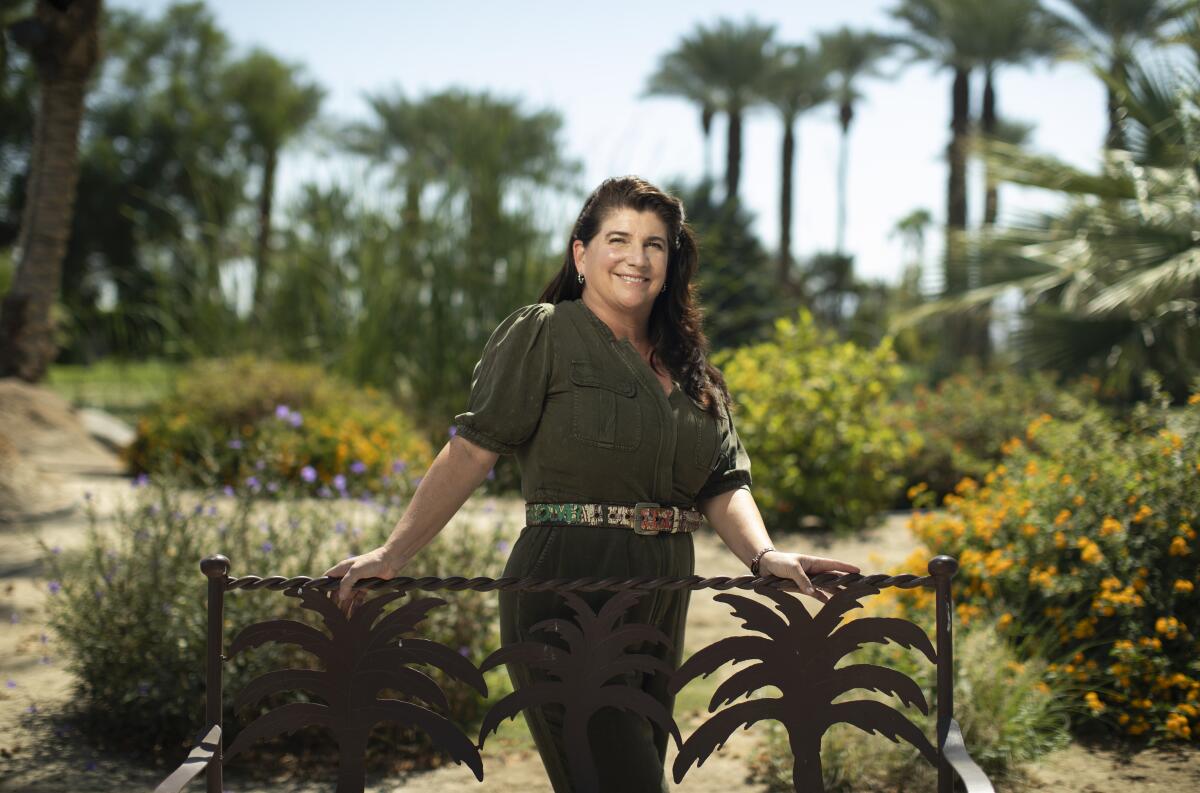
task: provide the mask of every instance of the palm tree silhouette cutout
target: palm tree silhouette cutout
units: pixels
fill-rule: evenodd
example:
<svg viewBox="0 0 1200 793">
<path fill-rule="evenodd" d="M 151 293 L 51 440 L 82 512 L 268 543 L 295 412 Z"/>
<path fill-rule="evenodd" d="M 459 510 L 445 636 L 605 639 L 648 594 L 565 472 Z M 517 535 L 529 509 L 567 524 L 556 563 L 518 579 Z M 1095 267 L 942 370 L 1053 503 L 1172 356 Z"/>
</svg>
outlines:
<svg viewBox="0 0 1200 793">
<path fill-rule="evenodd" d="M 782 697 L 753 699 L 730 706 L 708 719 L 684 743 L 673 765 L 674 781 L 679 782 L 693 762 L 698 766 L 740 726 L 748 727 L 759 720 L 774 719 L 785 725 L 794 759 L 793 782 L 796 791 L 823 792 L 820 758 L 821 736 L 834 723 L 847 722 L 869 733 L 877 731 L 894 741 L 904 738 L 936 764 L 936 752 L 920 729 L 896 710 L 880 702 L 865 699 L 834 704 L 833 699 L 853 689 L 872 689 L 898 697 L 928 714 L 928 706 L 919 685 L 899 671 L 874 665 L 855 664 L 834 668 L 843 657 L 865 643 L 894 641 L 902 647 L 919 649 L 932 663 L 935 657 L 929 638 L 919 627 L 903 619 L 875 617 L 859 619 L 837 628 L 845 612 L 861 606 L 857 598 L 879 592 L 876 588 L 838 591 L 815 616 L 810 615 L 798 598 L 770 588 L 761 592 L 775 601 L 777 611 L 755 600 L 727 593 L 714 598 L 728 604 L 747 629 L 761 634 L 725 638 L 693 654 L 672 676 L 671 689 L 675 693 L 694 678 L 711 674 L 724 664 L 752 660 L 756 663 L 731 675 L 716 688 L 709 706 L 709 712 L 765 686 L 779 687 Z"/>
<path fill-rule="evenodd" d="M 487 713 L 480 728 L 480 744 L 506 720 L 528 708 L 560 703 L 564 708 L 564 737 L 573 787 L 577 793 L 598 792 L 597 769 L 588 743 L 587 728 L 592 714 L 606 706 L 641 714 L 674 737 L 677 747 L 681 741 L 678 729 L 667 707 L 646 692 L 615 679 L 632 672 L 671 674 L 672 668 L 661 659 L 642 653 L 625 653 L 625 647 L 643 641 L 670 647 L 672 641 L 661 631 L 649 625 L 635 624 L 616 625 L 619 619 L 642 595 L 629 589 L 612 597 L 596 614 L 579 595 L 568 592 L 562 596 L 577 616 L 577 620 L 548 619 L 531 626 L 531 632 L 559 636 L 565 641 L 566 649 L 539 642 L 519 642 L 500 648 L 485 659 L 479 670 L 486 671 L 504 663 L 517 663 L 545 673 L 547 679 L 524 686 L 496 703 Z"/>
<path fill-rule="evenodd" d="M 326 703 L 300 702 L 286 704 L 267 712 L 243 729 L 225 754 L 229 759 L 254 742 L 316 724 L 332 731 L 339 748 L 338 793 L 362 792 L 365 778 L 365 751 L 369 732 L 377 722 L 390 721 L 422 729 L 459 764 L 464 763 L 482 780 L 482 761 L 477 749 L 457 725 L 427 707 L 401 700 L 378 697 L 381 689 L 394 689 L 448 711 L 447 697 L 434 679 L 406 664 L 425 664 L 468 684 L 486 698 L 488 690 L 479 670 L 457 652 L 429 640 L 408 638 L 431 609 L 446 604 L 441 598 L 413 599 L 375 622 L 386 605 L 405 593 L 396 592 L 374 598 L 362 605 L 349 620 L 325 593 L 314 590 L 299 590 L 303 607 L 319 613 L 330 635 L 298 621 L 283 619 L 256 623 L 243 629 L 231 643 L 229 656 L 270 641 L 294 644 L 321 660 L 324 670 L 286 669 L 269 672 L 248 683 L 236 698 L 235 708 L 253 705 L 268 695 L 298 688 L 315 694 Z"/>
</svg>

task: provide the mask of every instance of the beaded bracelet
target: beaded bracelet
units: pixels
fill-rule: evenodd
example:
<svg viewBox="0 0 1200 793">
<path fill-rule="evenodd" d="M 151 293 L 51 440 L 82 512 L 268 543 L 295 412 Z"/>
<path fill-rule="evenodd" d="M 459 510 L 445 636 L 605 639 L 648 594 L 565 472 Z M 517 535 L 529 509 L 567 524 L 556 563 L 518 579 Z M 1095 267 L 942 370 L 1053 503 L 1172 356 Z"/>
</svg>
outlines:
<svg viewBox="0 0 1200 793">
<path fill-rule="evenodd" d="M 755 577 L 759 577 L 759 565 L 762 558 L 765 554 L 776 550 L 775 548 L 768 546 L 757 552 L 750 562 L 749 567 L 750 571 Z"/>
</svg>

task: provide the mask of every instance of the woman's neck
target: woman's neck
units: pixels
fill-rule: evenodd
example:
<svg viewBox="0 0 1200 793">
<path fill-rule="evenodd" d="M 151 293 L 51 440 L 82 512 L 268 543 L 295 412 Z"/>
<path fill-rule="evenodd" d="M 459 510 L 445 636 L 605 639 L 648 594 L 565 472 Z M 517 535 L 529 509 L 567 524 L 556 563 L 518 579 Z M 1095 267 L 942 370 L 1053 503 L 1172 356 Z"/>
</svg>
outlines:
<svg viewBox="0 0 1200 793">
<path fill-rule="evenodd" d="M 649 339 L 649 315 L 641 317 L 617 310 L 613 310 L 606 305 L 597 305 L 596 301 L 590 300 L 586 290 L 582 297 L 585 306 L 611 330 L 617 340 L 625 339 L 629 341 L 635 349 L 645 356 L 654 348 Z"/>
</svg>

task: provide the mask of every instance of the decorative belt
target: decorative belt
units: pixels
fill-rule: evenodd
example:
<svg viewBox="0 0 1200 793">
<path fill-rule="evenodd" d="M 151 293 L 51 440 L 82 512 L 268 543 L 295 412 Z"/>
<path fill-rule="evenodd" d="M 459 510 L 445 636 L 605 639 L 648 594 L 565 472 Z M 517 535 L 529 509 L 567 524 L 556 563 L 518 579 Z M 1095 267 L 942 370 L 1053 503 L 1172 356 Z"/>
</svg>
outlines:
<svg viewBox="0 0 1200 793">
<path fill-rule="evenodd" d="M 700 526 L 701 514 L 697 509 L 665 506 L 650 502 L 640 502 L 634 505 L 620 504 L 539 503 L 526 503 L 526 523 L 530 526 L 580 525 L 585 526 L 628 528 L 641 535 L 648 535 L 693 532 Z"/>
</svg>

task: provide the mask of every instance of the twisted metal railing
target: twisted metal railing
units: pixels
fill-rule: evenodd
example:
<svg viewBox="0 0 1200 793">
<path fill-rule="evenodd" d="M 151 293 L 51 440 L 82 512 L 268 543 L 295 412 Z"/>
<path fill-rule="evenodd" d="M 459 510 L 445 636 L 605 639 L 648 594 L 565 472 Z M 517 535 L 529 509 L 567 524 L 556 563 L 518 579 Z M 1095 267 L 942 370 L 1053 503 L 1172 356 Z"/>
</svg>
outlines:
<svg viewBox="0 0 1200 793">
<path fill-rule="evenodd" d="M 359 581 L 354 589 L 379 592 L 346 617 L 329 596 L 341 580 L 327 577 L 229 576 L 230 560 L 218 554 L 200 562 L 208 582 L 207 719 L 204 739 L 155 793 L 176 793 L 204 769 L 210 793 L 223 792 L 223 762 L 256 741 L 316 724 L 331 730 L 340 748 L 337 793 L 361 793 L 364 787 L 366 739 L 374 723 L 389 720 L 425 731 L 437 746 L 483 779 L 482 748 L 500 723 L 531 707 L 562 707 L 566 752 L 573 788 L 582 793 L 599 790 L 597 771 L 586 737 L 588 720 L 599 708 L 618 708 L 649 720 L 674 740 L 679 750 L 671 770 L 676 781 L 718 749 L 735 730 L 763 720 L 777 720 L 788 729 L 796 790 L 821 791 L 820 739 L 830 725 L 843 722 L 915 746 L 938 770 L 938 793 L 951 793 L 955 775 L 964 781 L 969 793 L 991 793 L 991 784 L 966 752 L 957 722 L 953 718 L 952 581 L 958 562 L 944 555 L 929 561 L 929 576 L 821 573 L 810 577 L 812 584 L 833 594 L 815 614 L 808 613 L 788 579 L 756 576 L 585 578 L 400 577 Z M 241 730 L 226 752 L 222 735 L 223 606 L 226 591 L 265 589 L 284 592 L 321 617 L 325 632 L 296 620 L 271 620 L 244 627 L 228 646 L 228 657 L 268 642 L 292 643 L 319 658 L 324 669 L 279 669 L 250 682 L 238 696 L 234 706 L 251 706 L 272 694 L 298 689 L 316 696 L 272 709 Z M 523 641 L 501 647 L 477 665 L 453 649 L 420 637 L 420 623 L 446 600 L 416 594 L 434 591 L 557 592 L 574 617 L 548 619 L 529 629 L 545 641 Z M 671 654 L 670 641 L 657 627 L 626 620 L 639 599 L 652 590 L 714 590 L 746 630 L 700 649 L 676 668 L 662 660 Z M 872 689 L 897 697 L 905 705 L 929 713 L 926 695 L 912 679 L 892 668 L 867 664 L 839 665 L 847 655 L 867 643 L 890 643 L 921 653 L 937 667 L 937 730 L 934 742 L 897 709 L 871 698 L 833 702 L 850 690 Z M 440 684 L 413 665 L 431 667 L 487 696 L 484 673 L 501 665 L 523 668 L 531 681 L 491 706 L 474 741 L 444 715 L 448 701 Z M 664 674 L 671 694 L 730 663 L 750 662 L 719 683 L 708 708 L 711 716 L 685 739 L 664 704 L 627 681 L 628 676 Z M 936 649 L 923 629 L 906 619 L 869 616 L 843 621 L 862 599 L 890 587 L 936 591 Z M 613 591 L 597 612 L 578 593 Z M 756 591 L 771 603 L 744 597 L 730 590 Z M 780 697 L 754 696 L 763 688 L 780 691 Z M 383 691 L 401 692 L 403 699 L 381 697 Z"/>
</svg>

